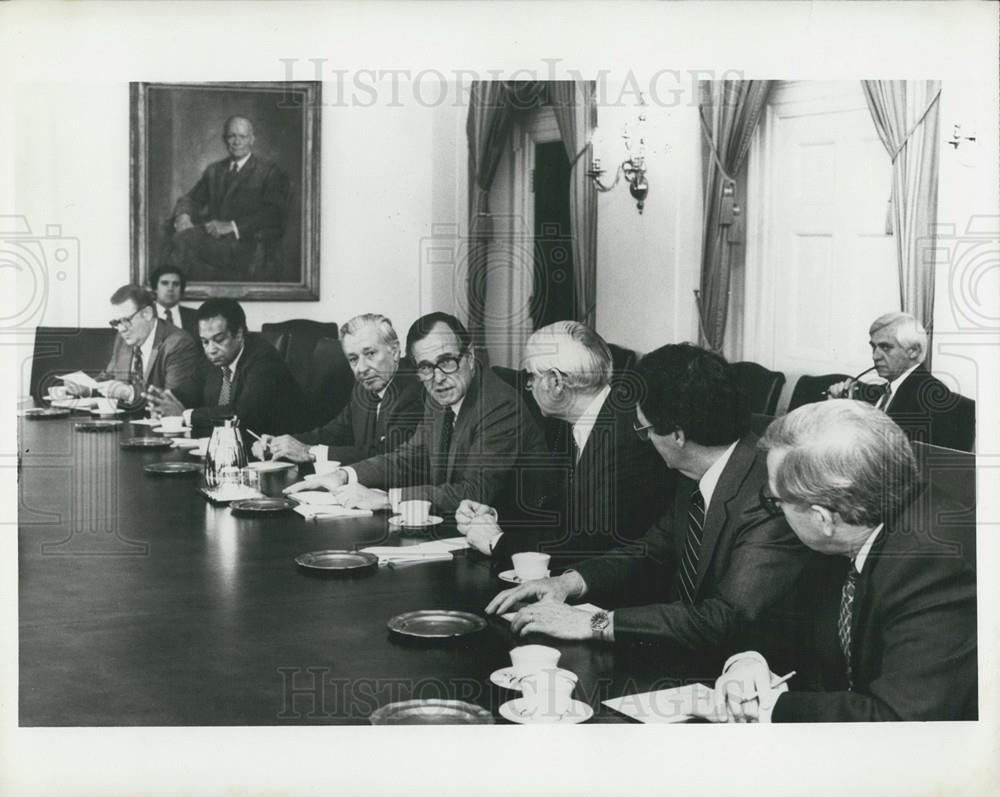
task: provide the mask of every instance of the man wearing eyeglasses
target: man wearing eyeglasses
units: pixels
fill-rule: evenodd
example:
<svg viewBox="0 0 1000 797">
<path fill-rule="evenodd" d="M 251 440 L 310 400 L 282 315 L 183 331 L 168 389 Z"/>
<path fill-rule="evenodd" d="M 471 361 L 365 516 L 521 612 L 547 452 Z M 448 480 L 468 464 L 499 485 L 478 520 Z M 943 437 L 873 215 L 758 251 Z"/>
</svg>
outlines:
<svg viewBox="0 0 1000 797">
<path fill-rule="evenodd" d="M 468 332 L 458 319 L 446 313 L 434 312 L 417 319 L 408 332 L 406 347 L 428 396 L 424 416 L 412 437 L 392 452 L 369 458 L 322 476 L 314 476 L 285 489 L 287 493 L 323 488 L 333 491 L 345 506 L 372 509 L 387 509 L 407 500 L 431 501 L 434 512 L 453 513 L 464 497 L 505 508 L 519 502 L 520 469 L 533 457 L 545 455 L 544 437 L 517 391 L 477 363 Z"/>
<path fill-rule="evenodd" d="M 819 655 L 817 684 L 799 678 L 774 690 L 770 662 L 756 650 L 732 655 L 716 685 L 718 701 L 730 722 L 785 721 L 974 720 L 978 717 L 975 525 L 964 509 L 919 480 L 915 457 L 903 431 L 880 411 L 862 402 L 837 400 L 804 406 L 773 422 L 764 436 L 769 486 L 765 500 L 784 517 L 802 542 L 835 564 L 823 585 L 809 641 Z"/>
<path fill-rule="evenodd" d="M 763 647 L 786 654 L 780 643 L 796 639 L 795 608 L 811 556 L 781 517 L 772 517 L 759 504 L 759 493 L 766 480 L 766 469 L 750 427 L 750 413 L 725 359 L 691 344 L 664 346 L 640 359 L 637 370 L 644 387 L 636 412 L 636 432 L 649 440 L 667 466 L 679 472 L 672 507 L 642 538 L 639 553 L 619 550 L 581 562 L 559 576 L 531 582 L 496 595 L 485 611 L 500 615 L 528 602 L 511 621 L 515 634 L 543 633 L 562 639 L 593 639 L 622 644 L 659 644 L 695 657 L 698 662 L 718 662 L 747 638 L 765 640 Z M 575 608 L 567 602 L 584 600 L 615 610 L 594 612 Z"/>
<path fill-rule="evenodd" d="M 170 390 L 192 401 L 201 391 L 200 356 L 196 346 L 188 334 L 157 319 L 153 304 L 153 296 L 141 286 L 129 284 L 117 289 L 110 298 L 112 317 L 108 324 L 118 332 L 109 363 L 97 381 L 111 380 L 103 389 L 104 396 L 117 400 L 121 408 L 131 410 L 141 409 L 145 404 L 147 389 L 153 386 Z M 85 387 L 67 382 L 67 389 L 72 395 L 85 396 L 91 392 Z"/>
<path fill-rule="evenodd" d="M 635 416 L 635 373 L 629 372 L 614 378 L 611 352 L 605 341 L 585 324 L 562 320 L 535 331 L 526 342 L 524 357 L 528 389 L 543 415 L 560 421 L 554 447 L 557 487 L 540 508 L 550 514 L 545 520 L 500 518 L 494 508 L 465 499 L 456 513 L 459 530 L 479 552 L 501 559 L 519 551 L 534 550 L 552 554 L 564 563 L 637 540 L 665 510 L 670 498 L 673 476 L 655 450 L 636 436 L 632 427 Z"/>
</svg>

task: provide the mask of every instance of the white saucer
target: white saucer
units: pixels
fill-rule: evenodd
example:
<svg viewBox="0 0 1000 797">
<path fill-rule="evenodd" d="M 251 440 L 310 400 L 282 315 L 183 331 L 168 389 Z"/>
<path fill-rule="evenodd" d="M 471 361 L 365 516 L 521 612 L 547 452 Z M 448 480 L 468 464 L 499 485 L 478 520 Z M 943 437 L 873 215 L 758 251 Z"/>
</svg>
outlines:
<svg viewBox="0 0 1000 797">
<path fill-rule="evenodd" d="M 180 429 L 165 430 L 162 426 L 151 427 L 151 431 L 159 433 L 162 435 L 171 437 L 183 435 L 188 431 L 187 427 Z"/>
<path fill-rule="evenodd" d="M 506 582 L 514 584 L 521 584 L 522 582 L 520 578 L 516 575 L 516 571 L 513 569 L 500 572 L 497 577 Z M 539 578 L 547 578 L 551 571 L 546 571 L 545 575 Z M 530 579 L 533 580 L 540 580 L 538 579 Z"/>
<path fill-rule="evenodd" d="M 521 692 L 520 679 L 514 675 L 513 666 L 508 666 L 492 672 L 490 676 L 490 681 L 499 687 L 514 691 Z M 559 668 L 555 671 L 559 673 L 564 673 L 572 675 L 570 671 Z"/>
<path fill-rule="evenodd" d="M 580 701 L 572 700 L 570 711 L 556 718 L 545 716 L 536 716 L 523 713 L 520 707 L 522 699 L 518 698 L 500 705 L 499 712 L 501 716 L 509 721 L 521 724 L 577 724 L 589 720 L 595 712 L 592 707 Z"/>
<path fill-rule="evenodd" d="M 443 522 L 443 517 L 430 515 L 425 523 L 417 524 L 408 524 L 403 522 L 402 516 L 397 514 L 388 519 L 388 524 L 395 526 L 400 526 L 404 528 L 411 528 L 415 529 L 424 528 L 437 525 Z"/>
<path fill-rule="evenodd" d="M 91 409 L 90 412 L 93 415 L 101 417 L 109 417 L 122 414 L 125 412 L 123 409 L 118 409 L 111 411 L 102 411 L 95 409 Z"/>
<path fill-rule="evenodd" d="M 205 458 L 207 453 L 205 450 L 195 449 L 190 449 L 186 451 L 190 455 L 201 459 Z"/>
</svg>

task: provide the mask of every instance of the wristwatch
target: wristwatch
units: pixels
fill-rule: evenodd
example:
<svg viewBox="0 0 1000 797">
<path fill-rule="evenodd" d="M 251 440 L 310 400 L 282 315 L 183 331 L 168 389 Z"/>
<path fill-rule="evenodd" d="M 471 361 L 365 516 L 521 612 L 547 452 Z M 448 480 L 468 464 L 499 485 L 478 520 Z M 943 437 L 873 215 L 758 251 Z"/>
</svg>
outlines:
<svg viewBox="0 0 1000 797">
<path fill-rule="evenodd" d="M 600 610 L 591 615 L 590 620 L 590 624 L 593 635 L 596 639 L 602 639 L 606 630 L 610 623 L 610 617 L 606 611 Z"/>
</svg>

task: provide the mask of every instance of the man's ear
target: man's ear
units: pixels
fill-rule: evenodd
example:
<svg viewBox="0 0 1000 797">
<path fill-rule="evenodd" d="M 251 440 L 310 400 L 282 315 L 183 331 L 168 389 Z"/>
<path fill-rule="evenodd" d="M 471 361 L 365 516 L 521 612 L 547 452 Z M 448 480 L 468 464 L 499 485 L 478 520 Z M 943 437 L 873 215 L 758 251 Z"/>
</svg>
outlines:
<svg viewBox="0 0 1000 797">
<path fill-rule="evenodd" d="M 905 349 L 907 355 L 910 360 L 915 363 L 920 361 L 921 349 L 919 344 L 915 344 Z"/>
<path fill-rule="evenodd" d="M 686 440 L 686 436 L 683 430 L 679 427 L 674 430 L 673 435 L 675 440 L 678 447 L 684 447 Z"/>
<path fill-rule="evenodd" d="M 840 518 L 838 513 L 832 511 L 826 507 L 818 505 L 812 505 L 809 510 L 815 513 L 819 521 L 822 535 L 828 539 L 832 537 Z"/>
</svg>

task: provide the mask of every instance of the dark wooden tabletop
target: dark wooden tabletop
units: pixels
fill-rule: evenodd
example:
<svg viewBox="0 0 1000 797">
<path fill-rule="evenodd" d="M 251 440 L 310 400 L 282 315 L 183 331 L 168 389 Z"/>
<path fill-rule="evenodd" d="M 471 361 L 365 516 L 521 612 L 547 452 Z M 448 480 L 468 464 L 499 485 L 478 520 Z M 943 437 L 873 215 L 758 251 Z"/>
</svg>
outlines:
<svg viewBox="0 0 1000 797">
<path fill-rule="evenodd" d="M 122 450 L 120 440 L 150 431 L 127 423 L 111 433 L 75 432 L 74 419 L 20 421 L 19 594 L 20 726 L 185 725 L 279 725 L 367 723 L 373 710 L 390 702 L 417 698 L 461 699 L 497 712 L 502 703 L 518 695 L 490 684 L 489 673 L 509 664 L 508 649 L 526 640 L 514 640 L 506 621 L 492 617 L 483 631 L 446 643 L 412 642 L 387 631 L 386 622 L 396 614 L 419 609 L 458 609 L 480 614 L 490 598 L 503 587 L 489 561 L 473 552 L 457 554 L 453 560 L 392 569 L 383 566 L 366 576 L 345 579 L 308 576 L 293 560 L 308 551 L 423 542 L 390 530 L 386 515 L 309 521 L 292 512 L 269 517 L 240 517 L 198 495 L 199 476 L 152 476 L 142 467 L 163 460 L 195 461 L 182 450 L 147 452 Z M 580 678 L 575 696 L 596 708 L 595 722 L 622 721 L 623 717 L 599 705 L 603 699 L 640 688 L 676 685 L 657 665 L 616 656 L 611 646 L 536 639 L 562 649 L 561 664 Z M 272 495 L 298 476 L 288 472 L 264 475 L 263 490 Z M 445 523 L 433 531 L 438 538 L 457 535 Z"/>
</svg>

